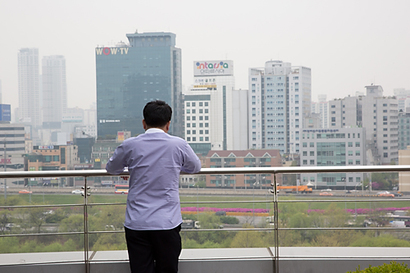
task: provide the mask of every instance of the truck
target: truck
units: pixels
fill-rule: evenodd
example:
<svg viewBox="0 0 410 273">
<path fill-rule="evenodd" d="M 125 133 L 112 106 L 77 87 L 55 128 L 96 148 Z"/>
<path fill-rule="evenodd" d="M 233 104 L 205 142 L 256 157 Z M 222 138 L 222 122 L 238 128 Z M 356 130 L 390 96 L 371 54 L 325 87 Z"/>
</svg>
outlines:
<svg viewBox="0 0 410 273">
<path fill-rule="evenodd" d="M 286 192 L 287 193 L 297 193 L 297 192 L 306 194 L 307 193 L 312 193 L 312 188 L 311 188 L 306 185 L 300 185 L 298 186 L 277 186 L 277 190 Z"/>
<path fill-rule="evenodd" d="M 181 225 L 181 229 L 199 229 L 200 227 L 199 221 L 189 220 L 183 220 L 182 224 Z"/>
</svg>

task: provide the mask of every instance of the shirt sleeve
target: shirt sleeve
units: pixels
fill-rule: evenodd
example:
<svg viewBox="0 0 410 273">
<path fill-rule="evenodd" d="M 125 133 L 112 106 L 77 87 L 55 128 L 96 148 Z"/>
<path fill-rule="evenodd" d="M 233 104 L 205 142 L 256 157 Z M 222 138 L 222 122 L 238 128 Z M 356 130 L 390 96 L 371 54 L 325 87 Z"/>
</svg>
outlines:
<svg viewBox="0 0 410 273">
<path fill-rule="evenodd" d="M 185 148 L 184 163 L 181 169 L 182 172 L 189 173 L 196 173 L 200 171 L 201 169 L 201 162 L 200 160 L 191 147 L 188 143 L 185 143 Z"/>
<path fill-rule="evenodd" d="M 109 160 L 106 165 L 106 171 L 111 174 L 119 174 L 123 172 L 124 172 L 124 168 L 128 166 L 126 166 L 126 161 L 123 144 L 117 147 L 113 155 Z"/>
</svg>

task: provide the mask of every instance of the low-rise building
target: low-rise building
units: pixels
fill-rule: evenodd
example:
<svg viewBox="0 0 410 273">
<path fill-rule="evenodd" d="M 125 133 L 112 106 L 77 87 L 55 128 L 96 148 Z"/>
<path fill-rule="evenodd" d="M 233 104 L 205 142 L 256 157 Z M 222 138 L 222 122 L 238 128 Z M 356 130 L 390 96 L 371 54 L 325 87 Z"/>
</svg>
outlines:
<svg viewBox="0 0 410 273">
<path fill-rule="evenodd" d="M 300 166 L 304 167 L 309 166 L 343 166 L 366 165 L 366 137 L 364 128 L 340 128 L 338 129 L 303 129 L 302 134 L 301 145 Z M 318 174 L 310 173 L 308 174 L 301 174 L 301 181 L 302 185 L 314 185 L 315 188 L 329 188 L 350 189 L 361 186 L 363 179 L 363 173 L 322 173 Z"/>
<path fill-rule="evenodd" d="M 280 150 L 227 150 L 219 151 L 211 150 L 206 157 L 205 162 L 205 168 L 224 168 L 247 167 L 278 167 L 282 166 L 282 159 L 280 154 Z M 250 188 L 269 188 L 274 179 L 272 174 L 265 173 L 267 174 L 227 175 L 206 175 L 206 186 L 214 188 L 234 188 L 238 189 L 241 188 L 245 189 Z M 277 183 L 281 185 L 282 176 L 278 174 Z"/>
<path fill-rule="evenodd" d="M 27 171 L 45 171 L 68 170 L 74 169 L 75 165 L 80 163 L 78 156 L 78 147 L 75 145 L 70 144 L 66 145 L 56 145 L 38 146 L 34 146 L 32 153 L 27 155 Z M 72 186 L 72 182 L 68 182 L 64 179 L 53 179 L 38 179 L 26 180 L 25 184 L 33 185 L 56 186 Z"/>
</svg>

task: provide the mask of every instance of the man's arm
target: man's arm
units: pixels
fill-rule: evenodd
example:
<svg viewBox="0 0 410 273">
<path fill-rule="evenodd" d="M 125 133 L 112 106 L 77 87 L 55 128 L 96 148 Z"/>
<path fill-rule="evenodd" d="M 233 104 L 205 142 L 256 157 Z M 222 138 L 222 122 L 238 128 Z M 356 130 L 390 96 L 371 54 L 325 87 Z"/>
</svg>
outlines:
<svg viewBox="0 0 410 273">
<path fill-rule="evenodd" d="M 122 144 L 121 145 L 117 147 L 113 155 L 109 160 L 106 165 L 106 169 L 108 173 L 113 174 L 119 174 L 123 172 L 124 172 L 124 168 L 127 167 L 125 161 L 124 155 L 125 157 L 124 148 Z"/>
<path fill-rule="evenodd" d="M 187 173 L 198 173 L 201 169 L 201 161 L 192 149 L 188 143 L 186 143 L 185 155 L 184 162 L 183 167 L 182 165 L 181 171 Z"/>
</svg>

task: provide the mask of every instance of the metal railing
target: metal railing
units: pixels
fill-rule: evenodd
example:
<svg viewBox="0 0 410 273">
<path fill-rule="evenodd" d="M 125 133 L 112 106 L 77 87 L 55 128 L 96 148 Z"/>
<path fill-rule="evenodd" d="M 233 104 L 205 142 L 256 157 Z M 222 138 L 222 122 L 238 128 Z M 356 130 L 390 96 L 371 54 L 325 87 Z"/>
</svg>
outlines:
<svg viewBox="0 0 410 273">
<path fill-rule="evenodd" d="M 278 174 L 324 173 L 352 173 L 357 172 L 364 173 L 383 172 L 381 173 L 396 172 L 406 172 L 410 171 L 410 165 L 391 165 L 387 166 L 347 166 L 325 167 L 264 167 L 242 168 L 204 168 L 196 175 L 245 174 L 271 174 L 274 178 L 270 192 L 273 198 L 269 201 L 273 206 L 273 227 L 269 228 L 257 228 L 251 230 L 258 231 L 274 231 L 274 272 L 279 272 L 279 262 L 280 258 L 279 249 L 279 231 L 284 230 L 364 230 L 404 230 L 400 228 L 380 227 L 356 227 L 352 228 L 340 227 L 320 228 L 322 227 L 308 228 L 293 228 L 279 227 L 279 211 L 278 207 L 279 203 L 316 202 L 369 202 L 369 199 L 358 200 L 279 200 L 278 196 L 276 179 Z M 94 177 L 115 176 L 107 173 L 105 170 L 85 170 L 69 171 L 43 171 L 21 172 L 0 172 L 0 179 L 17 178 L 36 178 L 59 177 L 84 177 L 84 204 L 57 205 L 15 206 L 0 206 L 0 209 L 19 209 L 41 207 L 45 208 L 50 207 L 83 207 L 84 223 L 83 232 L 34 233 L 30 234 L 6 234 L 0 235 L 0 238 L 5 237 L 38 236 L 63 235 L 70 235 L 79 234 L 84 236 L 84 256 L 85 272 L 90 272 L 89 239 L 90 234 L 113 233 L 119 233 L 124 231 L 90 231 L 88 224 L 88 200 L 91 190 L 86 179 L 90 177 Z M 193 201 L 184 203 L 192 204 L 227 203 L 226 201 Z M 265 203 L 268 201 L 257 201 L 230 201 L 233 203 Z M 118 203 L 92 203 L 93 206 L 104 205 L 125 205 Z M 250 229 L 242 228 L 237 228 L 233 229 L 224 229 L 224 231 L 244 231 Z M 391 202 L 395 200 L 377 199 L 373 199 L 372 202 Z M 213 232 L 218 230 L 208 229 L 194 230 L 196 231 Z M 410 199 L 400 199 L 400 201 L 410 201 Z M 129 173 L 124 173 L 119 176 L 125 176 Z"/>
</svg>

